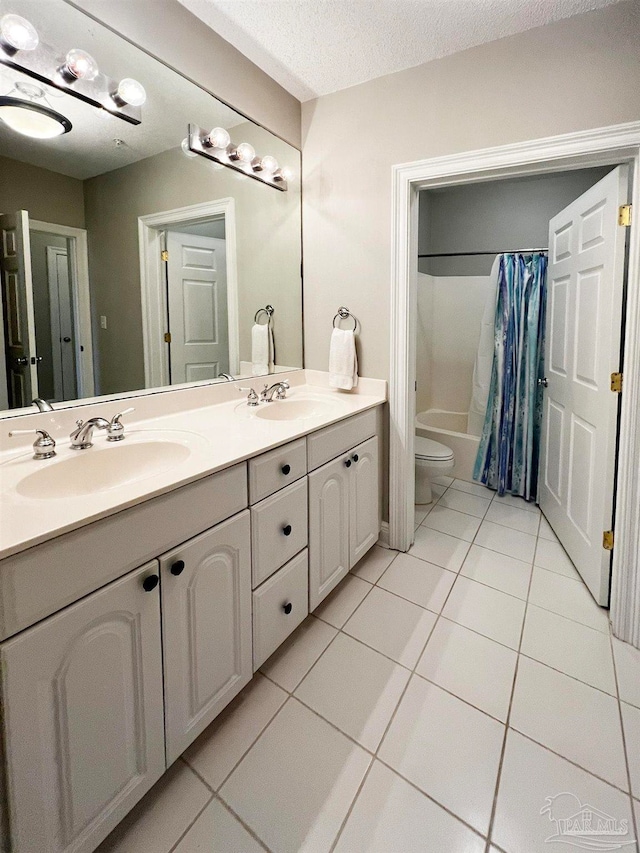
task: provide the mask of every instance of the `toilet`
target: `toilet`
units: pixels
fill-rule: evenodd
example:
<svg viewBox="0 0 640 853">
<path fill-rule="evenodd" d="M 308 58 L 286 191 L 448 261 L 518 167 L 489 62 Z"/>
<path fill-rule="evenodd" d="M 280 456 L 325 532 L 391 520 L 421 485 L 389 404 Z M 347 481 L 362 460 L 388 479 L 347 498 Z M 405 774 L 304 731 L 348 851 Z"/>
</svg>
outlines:
<svg viewBox="0 0 640 853">
<path fill-rule="evenodd" d="M 431 439 L 415 435 L 415 504 L 428 504 L 432 502 L 431 478 L 448 474 L 454 469 L 455 459 L 453 450 L 445 445 Z"/>
</svg>

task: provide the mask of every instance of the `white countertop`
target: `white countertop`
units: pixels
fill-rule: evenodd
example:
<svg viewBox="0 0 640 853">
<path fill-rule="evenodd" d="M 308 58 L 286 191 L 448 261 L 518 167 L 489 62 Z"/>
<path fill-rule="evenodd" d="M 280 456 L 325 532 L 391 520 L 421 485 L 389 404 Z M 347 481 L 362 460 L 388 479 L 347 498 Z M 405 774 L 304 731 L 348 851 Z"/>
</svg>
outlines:
<svg viewBox="0 0 640 853">
<path fill-rule="evenodd" d="M 286 399 L 314 398 L 331 404 L 305 420 L 268 420 L 257 417 L 237 391 L 237 383 L 204 386 L 180 391 L 168 391 L 129 400 L 136 408 L 136 413 L 123 419 L 132 444 L 147 440 L 171 440 L 189 448 L 187 458 L 159 471 L 97 492 L 52 498 L 26 496 L 22 485 L 26 477 L 48 466 L 58 466 L 78 457 L 70 448 L 68 435 L 77 417 L 110 416 L 129 405 L 126 399 L 44 413 L 0 420 L 0 559 L 4 558 L 199 479 L 386 401 L 386 381 L 361 379 L 358 388 L 349 393 L 329 389 L 327 373 L 300 370 L 286 376 L 292 385 Z M 9 430 L 44 427 L 57 439 L 57 456 L 50 460 L 34 460 L 31 447 L 35 435 L 4 441 Z M 93 448 L 80 453 L 116 453 L 128 442 L 107 443 L 104 432 L 94 431 Z M 259 390 L 265 380 L 244 381 Z M 277 401 L 261 406 L 278 406 Z"/>
</svg>

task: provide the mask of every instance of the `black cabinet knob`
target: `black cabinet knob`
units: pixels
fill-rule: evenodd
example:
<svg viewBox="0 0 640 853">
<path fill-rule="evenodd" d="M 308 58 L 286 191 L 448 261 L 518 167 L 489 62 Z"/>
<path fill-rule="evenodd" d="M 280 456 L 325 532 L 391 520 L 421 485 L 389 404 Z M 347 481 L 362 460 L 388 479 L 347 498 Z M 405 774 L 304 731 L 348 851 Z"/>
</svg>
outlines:
<svg viewBox="0 0 640 853">
<path fill-rule="evenodd" d="M 291 534 L 292 530 L 292 525 L 288 524 L 282 528 L 282 531 L 285 536 L 289 536 Z"/>
<path fill-rule="evenodd" d="M 179 576 L 183 571 L 185 567 L 185 564 L 183 560 L 179 560 L 170 565 L 170 570 L 171 574 L 175 576 Z"/>
<path fill-rule="evenodd" d="M 353 454 L 352 458 L 353 460 L 353 462 L 358 462 L 359 457 L 358 454 Z"/>
<path fill-rule="evenodd" d="M 292 605 L 290 602 L 286 602 L 288 603 L 283 604 L 283 610 L 286 615 L 289 615 L 292 611 Z"/>
<path fill-rule="evenodd" d="M 147 593 L 155 589 L 159 582 L 159 578 L 158 575 L 150 575 L 145 577 L 142 583 L 143 588 Z"/>
<path fill-rule="evenodd" d="M 351 463 L 351 459 L 346 459 L 344 462 L 344 463 L 347 468 L 351 467 L 352 461 Z"/>
<path fill-rule="evenodd" d="M 291 466 L 288 464 L 286 464 L 282 466 L 281 470 L 284 475 L 288 475 L 289 474 L 291 470 Z"/>
</svg>

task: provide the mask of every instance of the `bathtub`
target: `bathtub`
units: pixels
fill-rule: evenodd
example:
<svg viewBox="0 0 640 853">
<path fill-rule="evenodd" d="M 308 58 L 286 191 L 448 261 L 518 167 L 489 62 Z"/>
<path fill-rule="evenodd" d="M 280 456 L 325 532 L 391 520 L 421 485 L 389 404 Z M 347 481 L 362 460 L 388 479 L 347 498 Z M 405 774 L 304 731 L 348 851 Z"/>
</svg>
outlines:
<svg viewBox="0 0 640 853">
<path fill-rule="evenodd" d="M 467 481 L 473 481 L 473 470 L 479 445 L 479 436 L 472 435 L 467 432 L 468 412 L 451 412 L 434 409 L 430 409 L 416 414 L 416 434 L 439 442 L 449 447 L 453 450 L 455 458 L 455 466 L 450 476 Z"/>
</svg>

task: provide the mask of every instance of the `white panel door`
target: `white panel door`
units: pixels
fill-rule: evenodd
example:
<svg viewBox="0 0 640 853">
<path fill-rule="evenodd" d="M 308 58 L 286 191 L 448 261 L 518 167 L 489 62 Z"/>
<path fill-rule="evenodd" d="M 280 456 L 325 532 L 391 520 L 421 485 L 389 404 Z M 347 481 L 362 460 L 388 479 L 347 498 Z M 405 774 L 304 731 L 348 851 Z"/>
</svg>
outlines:
<svg viewBox="0 0 640 853">
<path fill-rule="evenodd" d="M 38 396 L 36 351 L 28 212 L 21 210 L 13 214 L 0 214 L 0 262 L 4 323 L 5 355 L 9 405 L 13 408 L 30 405 L 33 398 Z"/>
<path fill-rule="evenodd" d="M 380 516 L 378 438 L 373 437 L 355 448 L 350 454 L 352 465 L 350 469 L 350 569 L 354 566 L 375 543 L 379 537 L 381 522 Z"/>
<path fill-rule="evenodd" d="M 610 577 L 610 553 L 602 548 L 603 531 L 612 527 L 618 396 L 610 391 L 610 374 L 619 371 L 624 267 L 625 228 L 618 224 L 618 207 L 626 202 L 628 183 L 627 166 L 615 169 L 550 221 L 545 363 L 548 386 L 545 391 L 539 485 L 539 504 L 598 604 L 608 606 Z"/>
<path fill-rule="evenodd" d="M 309 610 L 314 610 L 348 572 L 350 567 L 350 538 L 349 527 L 350 499 L 350 484 L 349 469 L 345 463 L 351 459 L 348 454 L 326 464 L 309 475 Z"/>
<path fill-rule="evenodd" d="M 162 599 L 165 687 L 165 717 L 167 765 L 175 761 L 195 738 L 252 678 L 252 646 L 250 520 L 249 511 L 240 514 L 161 557 Z"/>
<path fill-rule="evenodd" d="M 169 327 L 171 333 L 170 356 L 171 384 L 211 379 L 229 370 L 229 342 L 225 240 L 169 231 L 167 235 L 168 262 L 167 267 Z"/>
<path fill-rule="evenodd" d="M 57 246 L 46 246 L 48 287 L 50 306 L 50 327 L 55 399 L 59 401 L 77 399 L 77 390 L 75 357 L 76 339 L 73 312 L 68 249 Z"/>
<path fill-rule="evenodd" d="M 158 585 L 146 592 L 142 581 L 158 576 L 156 560 L 4 643 L 1 648 L 3 679 L 3 720 L 7 762 L 11 850 L 17 853 L 91 853 L 165 770 L 159 592 Z"/>
</svg>

